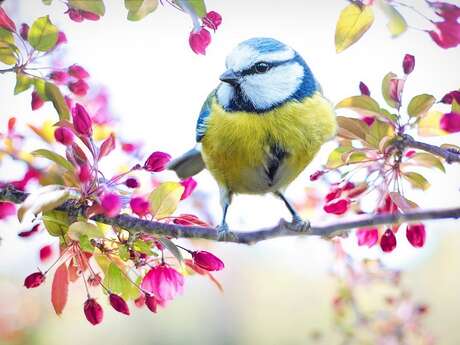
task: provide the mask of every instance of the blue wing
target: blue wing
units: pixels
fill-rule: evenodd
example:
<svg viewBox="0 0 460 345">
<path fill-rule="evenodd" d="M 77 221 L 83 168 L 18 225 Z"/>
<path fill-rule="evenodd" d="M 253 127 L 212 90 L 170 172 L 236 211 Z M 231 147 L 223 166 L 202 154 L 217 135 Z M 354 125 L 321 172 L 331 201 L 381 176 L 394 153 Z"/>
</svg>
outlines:
<svg viewBox="0 0 460 345">
<path fill-rule="evenodd" d="M 207 129 L 207 121 L 210 114 L 211 109 L 211 105 L 213 97 L 215 96 L 216 90 L 213 90 L 208 96 L 202 107 L 197 121 L 196 128 L 196 141 L 199 142 L 201 141 L 205 134 Z"/>
</svg>

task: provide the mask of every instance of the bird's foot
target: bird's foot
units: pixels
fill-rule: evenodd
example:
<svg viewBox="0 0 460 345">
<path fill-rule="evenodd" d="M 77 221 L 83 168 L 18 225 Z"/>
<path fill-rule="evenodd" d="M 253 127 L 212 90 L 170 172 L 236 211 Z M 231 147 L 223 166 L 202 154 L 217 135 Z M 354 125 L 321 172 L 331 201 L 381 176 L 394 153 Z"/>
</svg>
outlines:
<svg viewBox="0 0 460 345">
<path fill-rule="evenodd" d="M 301 233 L 306 233 L 310 232 L 311 228 L 311 226 L 310 222 L 299 217 L 293 217 L 292 222 L 288 223 L 287 222 L 287 226 L 290 230 Z"/>
<path fill-rule="evenodd" d="M 217 229 L 218 241 L 235 241 L 237 240 L 237 236 L 229 230 L 227 223 L 222 223 L 221 225 L 217 226 L 216 231 Z"/>
</svg>

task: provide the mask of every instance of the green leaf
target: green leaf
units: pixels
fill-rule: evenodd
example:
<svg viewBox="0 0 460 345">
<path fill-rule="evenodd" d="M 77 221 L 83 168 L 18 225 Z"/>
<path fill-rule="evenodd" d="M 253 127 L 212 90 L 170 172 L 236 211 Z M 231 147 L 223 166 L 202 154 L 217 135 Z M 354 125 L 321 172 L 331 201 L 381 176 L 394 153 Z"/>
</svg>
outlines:
<svg viewBox="0 0 460 345">
<path fill-rule="evenodd" d="M 197 16 L 201 18 L 205 16 L 207 12 L 206 7 L 204 0 L 186 0 L 188 4 L 195 13 Z"/>
<path fill-rule="evenodd" d="M 344 165 L 345 162 L 343 160 L 343 154 L 347 153 L 353 150 L 353 148 L 351 147 L 338 147 L 329 154 L 328 160 L 326 164 L 326 167 L 332 169 Z"/>
<path fill-rule="evenodd" d="M 138 239 L 139 240 L 134 241 L 133 245 L 133 249 L 138 252 L 148 255 L 153 255 L 153 251 L 152 250 L 153 245 L 151 242 Z"/>
<path fill-rule="evenodd" d="M 155 11 L 158 6 L 158 0 L 125 0 L 125 6 L 128 10 L 128 14 L 127 19 L 131 21 L 137 21 L 142 19 L 152 12 Z"/>
<path fill-rule="evenodd" d="M 430 168 L 434 167 L 445 173 L 445 168 L 443 164 L 439 158 L 434 155 L 429 153 L 419 152 L 410 158 L 414 161 L 419 165 L 425 167 Z"/>
<path fill-rule="evenodd" d="M 42 0 L 42 3 L 45 5 L 49 5 L 47 6 L 51 5 L 51 4 L 53 0 Z"/>
<path fill-rule="evenodd" d="M 171 215 L 176 209 L 179 204 L 184 188 L 180 183 L 176 182 L 164 182 L 157 187 L 150 195 L 149 198 L 150 208 L 156 220 L 167 217 Z"/>
<path fill-rule="evenodd" d="M 98 227 L 94 224 L 83 221 L 79 221 L 73 223 L 69 226 L 68 235 L 72 240 L 78 241 L 82 235 L 86 235 L 89 239 L 98 238 L 104 238 L 105 236 L 104 231 Z"/>
<path fill-rule="evenodd" d="M 58 165 L 66 169 L 71 172 L 74 172 L 74 166 L 67 160 L 62 156 L 54 152 L 44 149 L 41 149 L 34 151 L 31 153 L 33 156 L 45 158 L 52 161 Z"/>
<path fill-rule="evenodd" d="M 338 131 L 338 135 L 346 139 L 356 139 L 365 140 L 366 135 L 369 131 L 369 126 L 360 119 L 352 118 L 341 116 L 336 117 L 339 129 Z"/>
<path fill-rule="evenodd" d="M 44 225 L 48 232 L 51 236 L 60 237 L 66 234 L 69 226 L 68 216 L 65 212 L 54 210 L 43 212 L 42 217 Z"/>
<path fill-rule="evenodd" d="M 45 101 L 49 101 L 50 100 L 47 94 L 46 89 L 46 83 L 48 83 L 44 80 L 39 78 L 35 78 L 34 81 L 34 88 L 36 92 L 37 92 L 41 99 Z"/>
<path fill-rule="evenodd" d="M 371 126 L 369 132 L 366 136 L 366 142 L 374 148 L 379 149 L 380 143 L 383 138 L 387 136 L 391 136 L 392 132 L 390 125 L 377 119 L 376 119 Z"/>
<path fill-rule="evenodd" d="M 386 103 L 391 107 L 396 109 L 398 105 L 396 101 L 392 99 L 392 98 L 390 94 L 390 84 L 391 80 L 397 78 L 397 75 L 391 72 L 389 72 L 384 78 L 382 81 L 382 94 L 384 98 Z"/>
<path fill-rule="evenodd" d="M 402 174 L 403 177 L 410 183 L 413 188 L 420 189 L 425 191 L 426 190 L 430 187 L 430 184 L 426 178 L 420 174 L 415 172 L 407 172 Z"/>
<path fill-rule="evenodd" d="M 108 267 L 107 272 L 104 279 L 104 285 L 112 292 L 119 294 L 127 300 L 131 294 L 132 286 L 133 285 L 123 272 L 115 263 L 111 262 Z"/>
<path fill-rule="evenodd" d="M 89 12 L 102 16 L 105 14 L 105 6 L 103 1 L 101 0 L 69 0 L 69 2 L 68 2 L 71 7 Z"/>
<path fill-rule="evenodd" d="M 57 86 L 52 83 L 46 81 L 45 86 L 45 91 L 47 96 L 51 101 L 59 116 L 60 121 L 61 120 L 70 120 L 70 113 L 64 98 L 60 90 Z"/>
<path fill-rule="evenodd" d="M 0 28 L 0 42 L 6 43 L 10 45 L 15 45 L 14 37 L 13 36 L 12 32 L 2 28 Z"/>
<path fill-rule="evenodd" d="M 408 26 L 406 21 L 397 9 L 384 1 L 379 1 L 379 5 L 389 20 L 387 24 L 387 28 L 388 28 L 393 38 L 395 38 L 399 36 L 407 30 Z"/>
<path fill-rule="evenodd" d="M 429 111 L 436 101 L 435 97 L 431 95 L 427 94 L 421 94 L 412 98 L 408 105 L 407 110 L 409 116 L 414 117 L 423 116 Z"/>
<path fill-rule="evenodd" d="M 125 245 L 120 245 L 118 248 L 118 253 L 121 260 L 126 261 L 130 259 L 130 254 L 127 246 Z"/>
<path fill-rule="evenodd" d="M 79 240 L 80 246 L 82 250 L 89 253 L 93 253 L 95 248 L 94 247 L 91 243 L 90 238 L 86 235 L 81 235 L 79 238 Z"/>
<path fill-rule="evenodd" d="M 0 42 L 0 62 L 1 62 L 7 65 L 15 65 L 17 61 L 17 59 L 15 53 L 15 46 L 12 45 L 5 42 Z"/>
<path fill-rule="evenodd" d="M 44 16 L 37 19 L 32 25 L 29 30 L 28 36 L 28 40 L 32 47 L 39 51 L 45 52 L 55 47 L 58 39 L 58 33 L 59 31 L 57 27 L 50 22 L 49 16 Z"/>
<path fill-rule="evenodd" d="M 25 91 L 30 88 L 34 81 L 33 78 L 30 77 L 22 73 L 18 72 L 16 75 L 16 83 L 14 91 L 15 96 L 16 95 L 20 93 Z"/>
<path fill-rule="evenodd" d="M 336 105 L 336 109 L 347 108 L 351 109 L 355 111 L 360 114 L 376 116 L 380 115 L 380 107 L 378 103 L 374 99 L 369 96 L 363 95 L 359 96 L 355 96 L 347 98 L 343 100 Z"/>
<path fill-rule="evenodd" d="M 362 36 L 371 26 L 374 20 L 374 15 L 371 6 L 359 5 L 352 3 L 343 9 L 337 23 L 335 35 L 335 42 L 336 52 L 340 53 L 359 40 Z"/>
<path fill-rule="evenodd" d="M 182 267 L 184 263 L 184 260 L 179 248 L 170 240 L 166 238 L 160 238 L 159 240 L 172 255 L 176 258 L 178 262 L 181 266 Z"/>
</svg>

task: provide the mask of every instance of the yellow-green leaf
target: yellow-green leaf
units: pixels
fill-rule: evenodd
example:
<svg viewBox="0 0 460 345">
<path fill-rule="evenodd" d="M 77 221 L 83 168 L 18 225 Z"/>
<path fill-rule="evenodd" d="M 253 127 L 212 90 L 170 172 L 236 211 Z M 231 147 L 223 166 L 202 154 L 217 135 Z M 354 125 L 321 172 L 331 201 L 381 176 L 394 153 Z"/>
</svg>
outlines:
<svg viewBox="0 0 460 345">
<path fill-rule="evenodd" d="M 180 183 L 176 182 L 164 182 L 157 187 L 150 195 L 149 198 L 150 208 L 155 218 L 159 219 L 170 216 L 176 209 L 179 204 L 184 188 Z"/>
<path fill-rule="evenodd" d="M 55 163 L 71 172 L 75 171 L 74 170 L 74 166 L 67 160 L 62 156 L 54 152 L 44 149 L 41 149 L 34 151 L 31 153 L 33 156 L 45 158 L 54 162 Z"/>
<path fill-rule="evenodd" d="M 415 172 L 406 172 L 401 175 L 411 184 L 411 186 L 414 188 L 423 190 L 427 190 L 430 186 L 430 184 L 426 178 L 420 174 Z"/>
<path fill-rule="evenodd" d="M 379 5 L 388 19 L 387 27 L 393 38 L 397 37 L 406 31 L 408 27 L 407 22 L 397 9 L 384 1 L 379 1 Z"/>
<path fill-rule="evenodd" d="M 343 159 L 343 155 L 353 150 L 353 148 L 351 147 L 338 147 L 329 154 L 328 160 L 326 164 L 326 167 L 332 169 L 336 168 L 345 164 L 344 160 Z"/>
<path fill-rule="evenodd" d="M 101 0 L 69 0 L 69 2 L 68 2 L 71 7 L 89 12 L 102 16 L 105 14 L 105 6 L 103 1 Z"/>
<path fill-rule="evenodd" d="M 48 232 L 51 236 L 60 237 L 66 234 L 69 226 L 68 216 L 65 212 L 54 210 L 43 212 L 42 217 L 44 225 Z"/>
<path fill-rule="evenodd" d="M 440 120 L 444 113 L 437 111 L 429 111 L 426 116 L 421 117 L 418 123 L 417 129 L 420 136 L 441 136 L 449 134 L 440 128 Z"/>
<path fill-rule="evenodd" d="M 342 116 L 337 116 L 337 121 L 339 129 L 338 132 L 338 136 L 347 139 L 358 139 L 365 140 L 366 135 L 369 131 L 369 128 L 366 123 L 359 119 L 346 117 Z"/>
<path fill-rule="evenodd" d="M 28 35 L 28 40 L 32 47 L 39 51 L 45 52 L 50 50 L 56 45 L 58 38 L 58 33 L 59 31 L 57 27 L 50 22 L 49 16 L 44 16 L 37 19 L 32 25 L 29 30 Z"/>
<path fill-rule="evenodd" d="M 387 136 L 391 136 L 393 132 L 392 128 L 388 124 L 377 119 L 376 119 L 371 126 L 369 132 L 366 136 L 366 142 L 373 147 L 377 149 L 379 149 L 380 143 L 383 138 Z"/>
<path fill-rule="evenodd" d="M 39 94 L 40 98 L 45 101 L 49 101 L 50 100 L 47 94 L 46 89 L 46 83 L 47 83 L 44 79 L 36 78 L 34 80 L 34 87 L 35 91 Z"/>
<path fill-rule="evenodd" d="M 337 53 L 341 52 L 359 40 L 362 36 L 371 26 L 374 20 L 374 15 L 371 7 L 363 5 L 362 6 L 352 3 L 342 10 L 337 23 L 335 35 L 335 44 Z"/>
<path fill-rule="evenodd" d="M 431 168 L 434 167 L 442 171 L 443 172 L 445 172 L 445 168 L 443 164 L 439 158 L 429 153 L 419 152 L 410 158 L 414 161 L 419 165 L 425 167 Z"/>
<path fill-rule="evenodd" d="M 198 17 L 203 17 L 205 16 L 207 12 L 206 7 L 204 0 L 186 0 L 186 1 Z"/>
<path fill-rule="evenodd" d="M 0 42 L 6 43 L 10 45 L 15 45 L 14 37 L 13 36 L 12 32 L 2 28 L 0 28 Z"/>
<path fill-rule="evenodd" d="M 336 109 L 347 108 L 351 109 L 359 113 L 359 114 L 376 116 L 380 115 L 380 107 L 378 103 L 372 97 L 364 95 L 359 96 L 353 96 L 345 99 L 340 102 L 336 105 Z"/>
<path fill-rule="evenodd" d="M 59 116 L 60 121 L 61 120 L 70 120 L 70 113 L 64 98 L 61 92 L 57 86 L 52 83 L 46 81 L 45 86 L 45 91 L 47 96 L 51 101 Z"/>
<path fill-rule="evenodd" d="M 86 235 L 89 238 L 104 238 L 104 231 L 98 227 L 94 224 L 82 221 L 78 221 L 80 222 L 75 222 L 70 225 L 68 231 L 68 236 L 73 240 L 78 241 L 82 235 Z"/>
<path fill-rule="evenodd" d="M 30 77 L 22 73 L 18 72 L 16 75 L 16 83 L 14 91 L 15 96 L 16 95 L 30 88 L 30 87 L 33 83 L 33 78 Z"/>
<path fill-rule="evenodd" d="M 128 14 L 127 19 L 131 21 L 137 21 L 142 19 L 149 14 L 154 11 L 155 11 L 158 6 L 158 0 L 125 0 L 125 6 L 128 10 Z"/>
<path fill-rule="evenodd" d="M 0 62 L 1 62 L 8 65 L 15 65 L 17 61 L 16 56 L 14 52 L 14 46 L 5 42 L 0 42 Z"/>
<path fill-rule="evenodd" d="M 433 105 L 436 101 L 435 97 L 431 95 L 427 94 L 421 94 L 412 98 L 408 105 L 407 111 L 410 116 L 413 117 L 423 116 L 426 112 L 428 112 Z"/>
</svg>

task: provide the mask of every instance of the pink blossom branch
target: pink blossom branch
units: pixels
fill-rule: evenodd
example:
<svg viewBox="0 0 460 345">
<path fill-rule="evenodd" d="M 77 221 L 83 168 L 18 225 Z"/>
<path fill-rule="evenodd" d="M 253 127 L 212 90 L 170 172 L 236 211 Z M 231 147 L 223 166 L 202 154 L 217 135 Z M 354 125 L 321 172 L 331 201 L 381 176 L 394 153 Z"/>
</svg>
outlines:
<svg viewBox="0 0 460 345">
<path fill-rule="evenodd" d="M 253 231 L 232 231 L 235 236 L 224 241 L 245 244 L 251 244 L 270 239 L 282 237 L 308 235 L 313 236 L 331 237 L 343 235 L 356 228 L 380 225 L 387 225 L 406 222 L 414 222 L 426 220 L 447 219 L 460 219 L 460 207 L 432 210 L 416 210 L 403 213 L 397 213 L 359 216 L 355 219 L 322 225 L 314 225 L 306 232 L 299 231 L 288 222 L 282 219 L 277 226 Z M 197 238 L 218 241 L 216 229 L 211 227 L 185 226 L 141 219 L 123 214 L 112 218 L 101 215 L 94 216 L 90 219 L 95 221 L 127 230 L 132 234 L 145 233 L 176 238 Z M 0 200 L 16 203 L 20 203 L 24 201 L 28 194 L 17 190 L 8 185 L 0 190 Z M 72 214 L 78 214 L 82 209 L 75 208 L 73 203 L 67 202 L 57 209 Z"/>
</svg>

